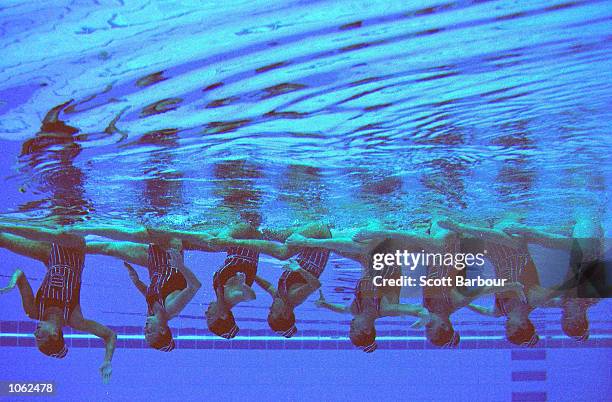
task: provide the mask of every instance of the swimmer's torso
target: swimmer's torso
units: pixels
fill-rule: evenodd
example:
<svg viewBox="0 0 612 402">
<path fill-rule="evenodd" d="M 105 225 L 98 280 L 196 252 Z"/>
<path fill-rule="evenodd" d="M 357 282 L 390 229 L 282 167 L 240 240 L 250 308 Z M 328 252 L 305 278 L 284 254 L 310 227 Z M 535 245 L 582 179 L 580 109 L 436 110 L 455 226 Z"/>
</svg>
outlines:
<svg viewBox="0 0 612 402">
<path fill-rule="evenodd" d="M 307 271 L 315 277 L 319 278 L 328 262 L 330 251 L 322 248 L 305 248 L 297 256 L 296 261 L 303 270 Z M 303 277 L 301 273 L 293 271 L 284 271 L 278 281 L 278 293 L 281 298 L 286 301 L 289 301 L 289 291 L 293 285 L 299 285 L 308 283 Z"/>
<path fill-rule="evenodd" d="M 239 272 L 245 273 L 245 282 L 248 286 L 252 286 L 256 276 L 259 257 L 259 253 L 255 250 L 243 247 L 228 247 L 227 255 L 223 265 L 220 269 L 216 271 L 213 277 L 213 285 L 216 290 L 223 286 L 228 280 Z"/>
<path fill-rule="evenodd" d="M 146 296 L 149 314 L 153 314 L 153 306 L 155 301 L 165 308 L 165 301 L 167 296 L 175 291 L 185 289 L 187 286 L 186 280 L 176 267 L 176 263 L 182 263 L 182 261 L 174 261 L 171 255 L 161 247 L 154 244 L 150 244 L 148 250 L 148 263 L 147 265 L 149 272 L 150 283 L 147 289 Z M 178 258 L 182 258 L 182 253 Z"/>
<path fill-rule="evenodd" d="M 84 250 L 75 248 L 64 247 L 57 244 L 53 243 L 51 249 L 47 266 L 47 272 L 40 287 L 37 292 L 35 300 L 38 310 L 38 320 L 44 320 L 46 311 L 50 307 L 56 307 L 61 309 L 63 313 L 64 322 L 67 323 L 74 308 L 79 305 L 82 273 L 84 266 Z"/>
</svg>

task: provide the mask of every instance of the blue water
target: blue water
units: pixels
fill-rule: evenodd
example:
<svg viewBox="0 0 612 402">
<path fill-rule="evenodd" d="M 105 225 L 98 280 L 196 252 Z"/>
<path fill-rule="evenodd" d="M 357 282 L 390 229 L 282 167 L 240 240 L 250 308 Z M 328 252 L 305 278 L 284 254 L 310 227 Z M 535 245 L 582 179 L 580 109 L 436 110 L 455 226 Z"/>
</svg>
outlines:
<svg viewBox="0 0 612 402">
<path fill-rule="evenodd" d="M 216 228 L 260 214 L 263 227 L 284 227 L 299 221 L 321 220 L 338 229 L 360 226 L 373 218 L 395 228 L 423 227 L 434 212 L 466 221 L 491 222 L 509 212 L 519 214 L 528 225 L 545 225 L 552 231 L 569 235 L 574 216 L 582 211 L 598 217 L 606 238 L 612 237 L 609 189 L 612 184 L 611 138 L 612 100 L 612 7 L 611 1 L 338 1 L 274 2 L 68 2 L 0 2 L 0 146 L 1 214 L 37 224 L 49 217 L 121 224 L 128 222 L 184 228 Z M 276 338 L 265 322 L 270 299 L 260 291 L 255 302 L 238 306 L 234 312 L 243 337 L 229 342 L 215 339 L 206 329 L 203 312 L 213 295 L 210 279 L 224 255 L 191 252 L 186 261 L 205 285 L 172 326 L 179 348 L 169 356 L 147 349 L 140 337 L 145 305 L 129 284 L 120 260 L 88 256 L 83 282 L 82 304 L 85 314 L 114 328 L 121 335 L 111 384 L 103 388 L 96 370 L 103 351 L 87 338 L 67 338 L 72 352 L 67 360 L 51 362 L 32 347 L 31 324 L 21 312 L 17 292 L 2 296 L 0 314 L 1 379 L 54 379 L 62 400 L 83 400 L 78 392 L 91 392 L 91 399 L 227 399 L 304 400 L 320 399 L 483 400 L 610 400 L 611 301 L 607 300 L 590 309 L 591 340 L 582 346 L 562 336 L 558 310 L 536 310 L 531 316 L 543 339 L 532 355 L 520 356 L 503 338 L 503 322 L 460 310 L 452 319 L 463 338 L 459 351 L 438 351 L 425 341 L 422 331 L 409 329 L 410 318 L 386 318 L 377 323 L 380 350 L 370 356 L 354 350 L 347 339 L 349 318 L 316 309 L 313 296 L 298 309 L 299 337 L 287 341 Z M 328 300 L 347 303 L 361 268 L 334 254 L 321 280 Z M 18 266 L 38 285 L 45 271 L 42 265 L 0 249 L 2 284 Z M 31 141 L 51 129 L 42 123 L 51 110 L 71 100 L 57 114 L 70 140 L 42 144 Z M 274 283 L 280 271 L 279 261 L 264 257 L 259 273 Z M 530 248 L 536 262 L 553 258 L 549 250 Z M 403 302 L 418 302 L 421 295 L 404 292 Z M 150 378 L 167 378 L 170 392 Z M 566 265 L 567 255 L 555 254 Z"/>
</svg>

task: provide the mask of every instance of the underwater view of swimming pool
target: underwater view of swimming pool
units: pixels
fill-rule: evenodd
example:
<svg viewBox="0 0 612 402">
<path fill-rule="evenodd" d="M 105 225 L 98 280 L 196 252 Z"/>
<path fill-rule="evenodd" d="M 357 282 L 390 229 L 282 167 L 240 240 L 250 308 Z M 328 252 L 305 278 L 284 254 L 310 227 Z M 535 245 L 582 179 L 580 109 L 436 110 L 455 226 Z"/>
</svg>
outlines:
<svg viewBox="0 0 612 402">
<path fill-rule="evenodd" d="M 612 397 L 612 289 L 610 188 L 612 183 L 612 1 L 419 0 L 410 2 L 343 0 L 281 1 L 40 1 L 0 0 L 0 171 L 3 190 L 0 205 L 0 399 L 99 400 L 196 400 L 609 401 Z"/>
</svg>

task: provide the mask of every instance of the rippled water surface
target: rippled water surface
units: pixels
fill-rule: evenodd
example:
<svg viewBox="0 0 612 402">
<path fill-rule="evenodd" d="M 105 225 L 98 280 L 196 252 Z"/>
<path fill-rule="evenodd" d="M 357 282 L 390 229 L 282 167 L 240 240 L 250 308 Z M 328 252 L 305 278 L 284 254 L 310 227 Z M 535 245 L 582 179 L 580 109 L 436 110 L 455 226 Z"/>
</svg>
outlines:
<svg viewBox="0 0 612 402">
<path fill-rule="evenodd" d="M 611 171 L 612 63 L 612 3 L 608 1 L 430 1 L 408 2 L 374 1 L 214 2 L 162 1 L 133 5 L 129 2 L 5 2 L 1 4 L 0 125 L 5 200 L 1 212 L 125 219 L 181 225 L 203 222 L 224 222 L 260 212 L 267 225 L 318 218 L 345 226 L 372 216 L 401 227 L 439 210 L 469 217 L 490 217 L 510 208 L 534 221 L 566 225 L 567 209 L 594 208 L 607 212 Z"/>
</svg>

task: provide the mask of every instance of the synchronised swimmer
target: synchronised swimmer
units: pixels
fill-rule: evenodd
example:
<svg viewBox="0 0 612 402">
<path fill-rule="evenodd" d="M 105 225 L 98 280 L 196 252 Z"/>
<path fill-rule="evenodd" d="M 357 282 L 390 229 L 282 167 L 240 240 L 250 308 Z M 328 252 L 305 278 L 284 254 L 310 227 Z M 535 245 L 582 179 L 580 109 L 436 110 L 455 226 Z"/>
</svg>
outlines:
<svg viewBox="0 0 612 402">
<path fill-rule="evenodd" d="M 28 226 L 20 222 L 0 219 L 0 247 L 44 263 L 46 275 L 35 295 L 24 271 L 17 269 L 0 295 L 18 287 L 25 315 L 38 322 L 34 335 L 38 349 L 49 357 L 64 358 L 68 353 L 62 330 L 67 327 L 93 334 L 104 342 L 105 352 L 100 372 L 104 381 L 109 381 L 117 336 L 110 328 L 85 317 L 81 310 L 81 280 L 87 254 L 101 254 L 121 260 L 135 289 L 146 301 L 144 335 L 149 347 L 168 353 L 176 347 L 168 321 L 178 316 L 204 285 L 195 271 L 184 264 L 184 251 L 225 252 L 227 257 L 208 282 L 213 295 L 203 316 L 209 331 L 222 338 L 231 339 L 239 333 L 239 325 L 232 312 L 236 305 L 249 302 L 257 297 L 255 283 L 272 298 L 267 320 L 271 331 L 288 339 L 298 332 L 299 306 L 318 290 L 317 307 L 351 315 L 349 338 L 354 346 L 368 353 L 376 351 L 376 322 L 380 317 L 415 316 L 414 328 L 424 328 L 427 339 L 438 347 L 457 347 L 461 339 L 450 319 L 451 313 L 466 307 L 480 314 L 503 318 L 507 341 L 520 346 L 534 346 L 540 339 L 529 314 L 536 308 L 553 307 L 562 311 L 561 329 L 569 337 L 581 342 L 589 338 L 588 308 L 598 301 L 593 290 L 583 285 L 582 277 L 589 277 L 604 253 L 600 227 L 577 220 L 571 237 L 521 225 L 508 217 L 489 227 L 469 225 L 446 218 L 433 217 L 427 230 L 394 230 L 374 222 L 356 229 L 335 230 L 318 221 L 290 228 L 262 230 L 253 224 L 239 223 L 220 230 L 176 230 L 167 228 L 125 227 L 79 223 L 49 227 Z M 321 276 L 326 267 L 331 251 L 361 264 L 361 277 L 356 280 L 352 302 L 347 305 L 328 302 L 321 290 Z M 567 251 L 571 256 L 563 282 L 546 288 L 540 285 L 538 270 L 529 252 L 529 243 Z M 275 286 L 258 276 L 260 252 L 286 262 Z M 401 303 L 399 287 L 422 287 L 422 304 Z M 485 258 L 492 265 L 495 278 L 468 275 L 472 264 L 483 267 Z M 418 277 L 402 274 L 402 262 L 424 265 L 427 273 Z M 472 303 L 487 293 L 495 296 L 494 308 L 488 308 Z M 134 265 L 147 269 L 149 284 L 142 281 Z M 89 241 L 86 235 L 95 235 L 108 240 Z"/>
</svg>

